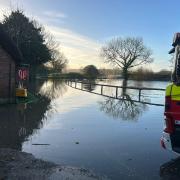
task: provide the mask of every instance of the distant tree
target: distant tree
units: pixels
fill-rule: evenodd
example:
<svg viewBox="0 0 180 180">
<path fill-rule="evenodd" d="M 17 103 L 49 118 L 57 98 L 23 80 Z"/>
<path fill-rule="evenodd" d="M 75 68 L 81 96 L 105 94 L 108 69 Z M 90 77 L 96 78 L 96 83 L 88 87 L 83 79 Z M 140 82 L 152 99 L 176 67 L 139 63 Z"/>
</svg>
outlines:
<svg viewBox="0 0 180 180">
<path fill-rule="evenodd" d="M 75 72 L 70 72 L 65 74 L 66 79 L 77 80 L 75 79 L 83 80 L 84 78 L 84 77 L 81 73 Z"/>
<path fill-rule="evenodd" d="M 132 71 L 134 72 L 130 73 L 130 78 L 133 79 L 141 81 L 144 80 L 148 81 L 149 80 L 164 80 L 166 81 L 171 79 L 171 71 L 169 71 L 165 69 L 163 69 L 158 72 L 153 72 L 151 69 L 147 68 L 141 67 L 137 69 L 135 70 L 137 71 Z"/>
<path fill-rule="evenodd" d="M 97 68 L 93 65 L 89 65 L 85 67 L 84 66 L 83 72 L 84 76 L 88 79 L 96 79 L 99 75 L 100 74 Z"/>
<path fill-rule="evenodd" d="M 116 77 L 120 76 L 121 72 L 119 69 L 119 68 L 108 69 L 102 68 L 104 69 L 99 69 L 100 75 L 102 77 L 109 78 L 107 79 L 114 78 L 118 78 Z"/>
<path fill-rule="evenodd" d="M 151 63 L 153 60 L 151 56 L 152 54 L 151 50 L 144 45 L 143 40 L 142 38 L 134 38 L 130 37 L 126 38 L 122 38 L 118 37 L 120 38 L 115 38 L 109 41 L 106 45 L 102 47 L 101 51 L 101 55 L 104 59 L 106 64 L 107 63 L 111 64 L 114 66 L 118 67 L 122 70 L 122 74 L 124 79 L 127 80 L 129 76 L 129 70 L 134 67 L 144 64 L 149 63 Z"/>
<path fill-rule="evenodd" d="M 155 79 L 160 80 L 170 81 L 173 79 L 171 79 L 173 74 L 172 73 L 171 71 L 164 69 L 163 69 L 158 72 L 154 73 L 155 75 Z"/>
<path fill-rule="evenodd" d="M 133 79 L 142 81 L 140 80 L 153 80 L 154 76 L 154 73 L 151 69 L 143 67 L 139 67 L 141 68 L 136 69 L 136 71 L 132 72 L 130 76 L 131 76 L 132 80 Z"/>
<path fill-rule="evenodd" d="M 162 75 L 169 75 L 170 76 L 171 75 L 171 71 L 170 71 L 166 69 L 163 69 L 158 72 L 157 73 L 157 74 Z"/>
</svg>

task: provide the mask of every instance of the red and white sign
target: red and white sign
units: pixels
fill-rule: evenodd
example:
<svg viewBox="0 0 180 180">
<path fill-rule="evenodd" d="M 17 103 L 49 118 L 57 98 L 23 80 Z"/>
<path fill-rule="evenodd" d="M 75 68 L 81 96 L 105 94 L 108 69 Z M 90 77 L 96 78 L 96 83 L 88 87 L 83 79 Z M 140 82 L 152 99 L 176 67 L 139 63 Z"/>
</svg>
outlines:
<svg viewBox="0 0 180 180">
<path fill-rule="evenodd" d="M 20 68 L 18 71 L 18 79 L 21 80 L 27 80 L 28 79 L 28 75 L 29 75 L 28 69 L 24 68 Z"/>
</svg>

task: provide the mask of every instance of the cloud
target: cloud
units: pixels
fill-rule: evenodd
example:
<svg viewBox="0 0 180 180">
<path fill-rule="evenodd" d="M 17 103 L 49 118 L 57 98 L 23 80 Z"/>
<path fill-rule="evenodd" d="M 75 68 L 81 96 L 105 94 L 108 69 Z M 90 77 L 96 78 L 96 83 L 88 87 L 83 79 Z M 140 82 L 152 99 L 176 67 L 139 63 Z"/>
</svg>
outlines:
<svg viewBox="0 0 180 180">
<path fill-rule="evenodd" d="M 47 26 L 46 29 L 52 33 L 55 37 L 58 42 L 60 42 L 61 46 L 60 46 L 65 55 L 69 60 L 69 64 L 71 68 L 78 68 L 89 64 L 93 64 L 99 67 L 103 67 L 105 66 L 103 62 L 99 56 L 99 52 L 101 47 L 101 44 L 97 41 L 85 36 L 79 34 L 68 29 L 58 27 L 54 26 Z"/>
<path fill-rule="evenodd" d="M 47 10 L 48 11 L 45 11 L 41 13 L 36 13 L 35 18 L 36 19 L 44 24 L 49 24 L 47 25 L 53 24 L 57 26 L 64 24 L 66 22 L 64 21 L 67 17 L 67 15 L 61 12 L 59 12 Z"/>
<path fill-rule="evenodd" d="M 67 15 L 63 13 L 59 12 L 51 11 L 44 11 L 42 14 L 50 18 L 67 18 Z"/>
</svg>

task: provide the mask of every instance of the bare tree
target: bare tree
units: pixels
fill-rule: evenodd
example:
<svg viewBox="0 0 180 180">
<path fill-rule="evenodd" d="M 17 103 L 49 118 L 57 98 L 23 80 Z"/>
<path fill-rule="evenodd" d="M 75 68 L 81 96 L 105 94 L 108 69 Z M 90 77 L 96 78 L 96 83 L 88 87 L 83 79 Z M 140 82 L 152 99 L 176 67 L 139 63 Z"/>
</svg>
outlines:
<svg viewBox="0 0 180 180">
<path fill-rule="evenodd" d="M 47 46 L 50 50 L 51 51 L 55 51 L 53 50 L 59 49 L 60 45 L 61 44 L 57 41 L 56 40 L 54 36 L 48 31 L 43 27 L 42 28 L 42 32 L 45 38 L 45 42 Z"/>
<path fill-rule="evenodd" d="M 53 69 L 53 71 L 57 73 L 61 73 L 62 71 L 66 66 L 68 62 L 68 61 L 65 56 L 64 56 L 62 52 L 59 51 L 54 49 L 52 52 L 52 61 L 51 59 L 50 63 Z"/>
<path fill-rule="evenodd" d="M 102 47 L 101 52 L 101 56 L 104 58 L 105 62 L 113 65 L 119 67 L 122 71 L 123 78 L 126 80 L 128 79 L 128 75 L 129 69 L 144 64 L 153 62 L 153 58 L 151 57 L 152 53 L 151 50 L 144 45 L 143 40 L 142 38 L 130 38 L 132 37 L 122 38 L 118 37 L 111 40 L 104 46 Z"/>
<path fill-rule="evenodd" d="M 53 35 L 45 30 L 46 29 L 43 29 L 43 33 L 45 37 L 45 42 L 51 53 L 51 59 L 49 63 L 52 68 L 54 72 L 61 73 L 63 69 L 67 66 L 68 61 L 66 57 L 64 55 L 60 50 L 60 43 L 56 41 Z"/>
</svg>

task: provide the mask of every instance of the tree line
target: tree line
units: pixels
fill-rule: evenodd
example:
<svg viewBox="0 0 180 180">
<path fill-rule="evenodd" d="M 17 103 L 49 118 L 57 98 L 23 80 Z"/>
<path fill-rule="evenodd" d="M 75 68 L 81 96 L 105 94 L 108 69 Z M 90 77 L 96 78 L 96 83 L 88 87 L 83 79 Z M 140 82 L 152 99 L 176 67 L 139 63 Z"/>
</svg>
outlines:
<svg viewBox="0 0 180 180">
<path fill-rule="evenodd" d="M 101 79 L 121 79 L 123 78 L 121 70 L 116 68 L 117 69 L 98 69 L 93 65 L 90 65 L 86 66 L 82 69 L 77 70 L 79 71 L 74 72 L 72 71 L 65 74 L 62 74 L 61 77 L 69 79 L 87 79 L 94 80 L 98 78 Z M 144 67 L 140 67 L 135 70 L 131 71 L 128 75 L 130 80 L 143 81 L 154 81 L 152 80 L 159 81 L 170 81 L 172 72 L 165 69 L 163 69 L 157 72 L 155 72 L 152 70 Z"/>
<path fill-rule="evenodd" d="M 172 72 L 165 69 L 163 69 L 157 72 L 155 72 L 150 69 L 140 67 L 140 69 L 139 67 L 136 71 L 130 72 L 130 79 L 141 81 L 150 81 L 154 80 L 165 81 L 171 81 L 171 76 Z"/>
</svg>

